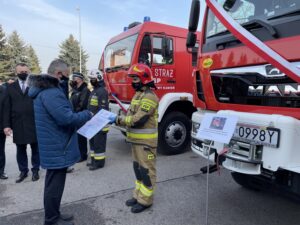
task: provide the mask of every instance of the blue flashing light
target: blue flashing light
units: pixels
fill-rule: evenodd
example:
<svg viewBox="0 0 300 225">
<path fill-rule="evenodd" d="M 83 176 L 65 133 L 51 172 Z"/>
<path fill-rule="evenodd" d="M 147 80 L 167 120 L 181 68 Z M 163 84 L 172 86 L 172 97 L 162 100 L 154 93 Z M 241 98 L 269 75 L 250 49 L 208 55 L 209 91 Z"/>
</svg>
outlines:
<svg viewBox="0 0 300 225">
<path fill-rule="evenodd" d="M 150 22 L 151 20 L 149 16 L 145 16 L 144 18 L 144 22 Z"/>
<path fill-rule="evenodd" d="M 123 30 L 123 31 L 127 31 L 128 29 L 128 27 L 124 27 Z"/>
</svg>

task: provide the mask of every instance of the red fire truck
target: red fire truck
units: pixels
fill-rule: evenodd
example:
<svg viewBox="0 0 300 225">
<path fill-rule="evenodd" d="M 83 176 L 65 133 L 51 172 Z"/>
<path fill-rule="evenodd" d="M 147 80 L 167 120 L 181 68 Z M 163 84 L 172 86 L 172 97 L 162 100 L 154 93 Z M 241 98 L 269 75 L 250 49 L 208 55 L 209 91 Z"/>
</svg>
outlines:
<svg viewBox="0 0 300 225">
<path fill-rule="evenodd" d="M 150 66 L 154 76 L 157 89 L 156 93 L 160 99 L 158 112 L 159 116 L 158 120 L 159 124 L 159 152 L 166 154 L 177 154 L 183 152 L 190 143 L 191 117 L 192 113 L 197 109 L 193 107 L 192 82 L 191 74 L 196 65 L 192 65 L 192 56 L 186 52 L 186 43 L 187 29 L 177 27 L 149 21 L 148 17 L 143 23 L 135 22 L 126 27 L 122 33 L 112 38 L 105 48 L 102 64 L 102 68 L 106 84 L 111 93 L 115 96 L 127 107 L 128 107 L 134 92 L 131 86 L 131 80 L 127 75 L 127 71 L 131 65 L 139 62 L 144 63 Z M 118 114 L 123 113 L 119 105 L 114 98 L 110 98 L 110 110 Z"/>
<path fill-rule="evenodd" d="M 279 190 L 298 198 L 300 197 L 300 104 L 300 8 L 300 0 L 207 0 L 201 3 L 201 11 L 204 16 L 200 21 L 202 30 L 199 43 L 198 62 L 198 68 L 193 72 L 194 82 L 194 104 L 199 110 L 192 115 L 192 151 L 206 158 L 209 154 L 210 159 L 232 171 L 232 176 L 235 181 L 243 186 L 256 189 Z M 234 115 L 238 117 L 238 123 L 229 145 L 213 142 L 211 151 L 205 151 L 205 140 L 195 139 L 203 117 L 206 112 L 212 112 L 225 115 Z M 191 11 L 187 47 L 193 47 L 196 41 L 196 33 L 199 18 L 200 4 L 199 0 L 193 0 Z M 212 172 L 216 166 L 212 166 L 210 171 L 203 172 Z"/>
</svg>

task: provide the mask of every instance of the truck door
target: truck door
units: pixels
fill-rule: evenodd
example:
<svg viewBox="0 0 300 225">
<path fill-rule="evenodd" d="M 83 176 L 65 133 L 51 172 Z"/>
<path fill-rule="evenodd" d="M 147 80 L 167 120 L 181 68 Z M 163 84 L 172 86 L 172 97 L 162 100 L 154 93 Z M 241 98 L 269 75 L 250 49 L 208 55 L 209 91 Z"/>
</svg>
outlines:
<svg viewBox="0 0 300 225">
<path fill-rule="evenodd" d="M 146 64 L 151 67 L 153 75 L 157 88 L 158 88 L 157 93 L 160 98 L 165 92 L 174 91 L 176 83 L 175 76 L 174 50 L 173 38 L 168 37 L 164 36 L 152 35 L 146 34 L 143 39 L 140 50 L 138 60 L 141 64 L 142 63 Z"/>
</svg>

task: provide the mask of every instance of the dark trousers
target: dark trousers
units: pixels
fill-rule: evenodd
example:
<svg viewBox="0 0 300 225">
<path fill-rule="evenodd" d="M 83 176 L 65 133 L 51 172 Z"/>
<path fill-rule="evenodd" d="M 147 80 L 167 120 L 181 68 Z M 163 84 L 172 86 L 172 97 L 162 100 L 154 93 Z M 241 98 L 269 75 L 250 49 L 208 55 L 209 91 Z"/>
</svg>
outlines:
<svg viewBox="0 0 300 225">
<path fill-rule="evenodd" d="M 50 225 L 56 223 L 59 218 L 60 214 L 60 206 L 63 193 L 65 185 L 66 176 L 67 168 L 62 168 L 64 169 L 52 169 L 54 170 L 49 169 L 47 170 L 45 180 L 44 195 L 44 199 L 45 221 L 45 225 Z"/>
<path fill-rule="evenodd" d="M 4 133 L 0 133 L 0 174 L 4 173 L 5 165 L 6 161 L 5 152 L 5 147 L 6 135 Z"/>
<path fill-rule="evenodd" d="M 27 150 L 26 152 L 27 145 L 25 144 L 17 144 L 17 161 L 20 172 L 27 172 L 29 171 L 28 167 L 28 163 Z M 40 163 L 40 161 L 38 147 L 37 143 L 33 143 L 31 144 L 30 144 L 32 152 L 31 162 L 32 164 L 32 171 L 39 171 Z"/>
<path fill-rule="evenodd" d="M 81 159 L 87 159 L 87 139 L 83 136 L 79 134 L 78 135 L 78 141 L 81 157 Z"/>
</svg>

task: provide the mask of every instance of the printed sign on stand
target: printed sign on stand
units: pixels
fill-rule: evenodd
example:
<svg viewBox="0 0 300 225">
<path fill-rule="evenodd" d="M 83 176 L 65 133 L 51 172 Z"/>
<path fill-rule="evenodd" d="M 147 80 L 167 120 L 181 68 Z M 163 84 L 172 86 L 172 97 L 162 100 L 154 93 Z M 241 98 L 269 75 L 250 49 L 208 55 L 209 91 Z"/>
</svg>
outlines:
<svg viewBox="0 0 300 225">
<path fill-rule="evenodd" d="M 230 141 L 232 137 L 235 130 L 238 119 L 238 117 L 237 116 L 218 114 L 206 113 L 208 114 L 205 114 L 203 119 L 201 122 L 201 124 L 196 136 L 197 139 L 205 139 L 209 140 L 223 143 L 228 144 Z"/>
</svg>

